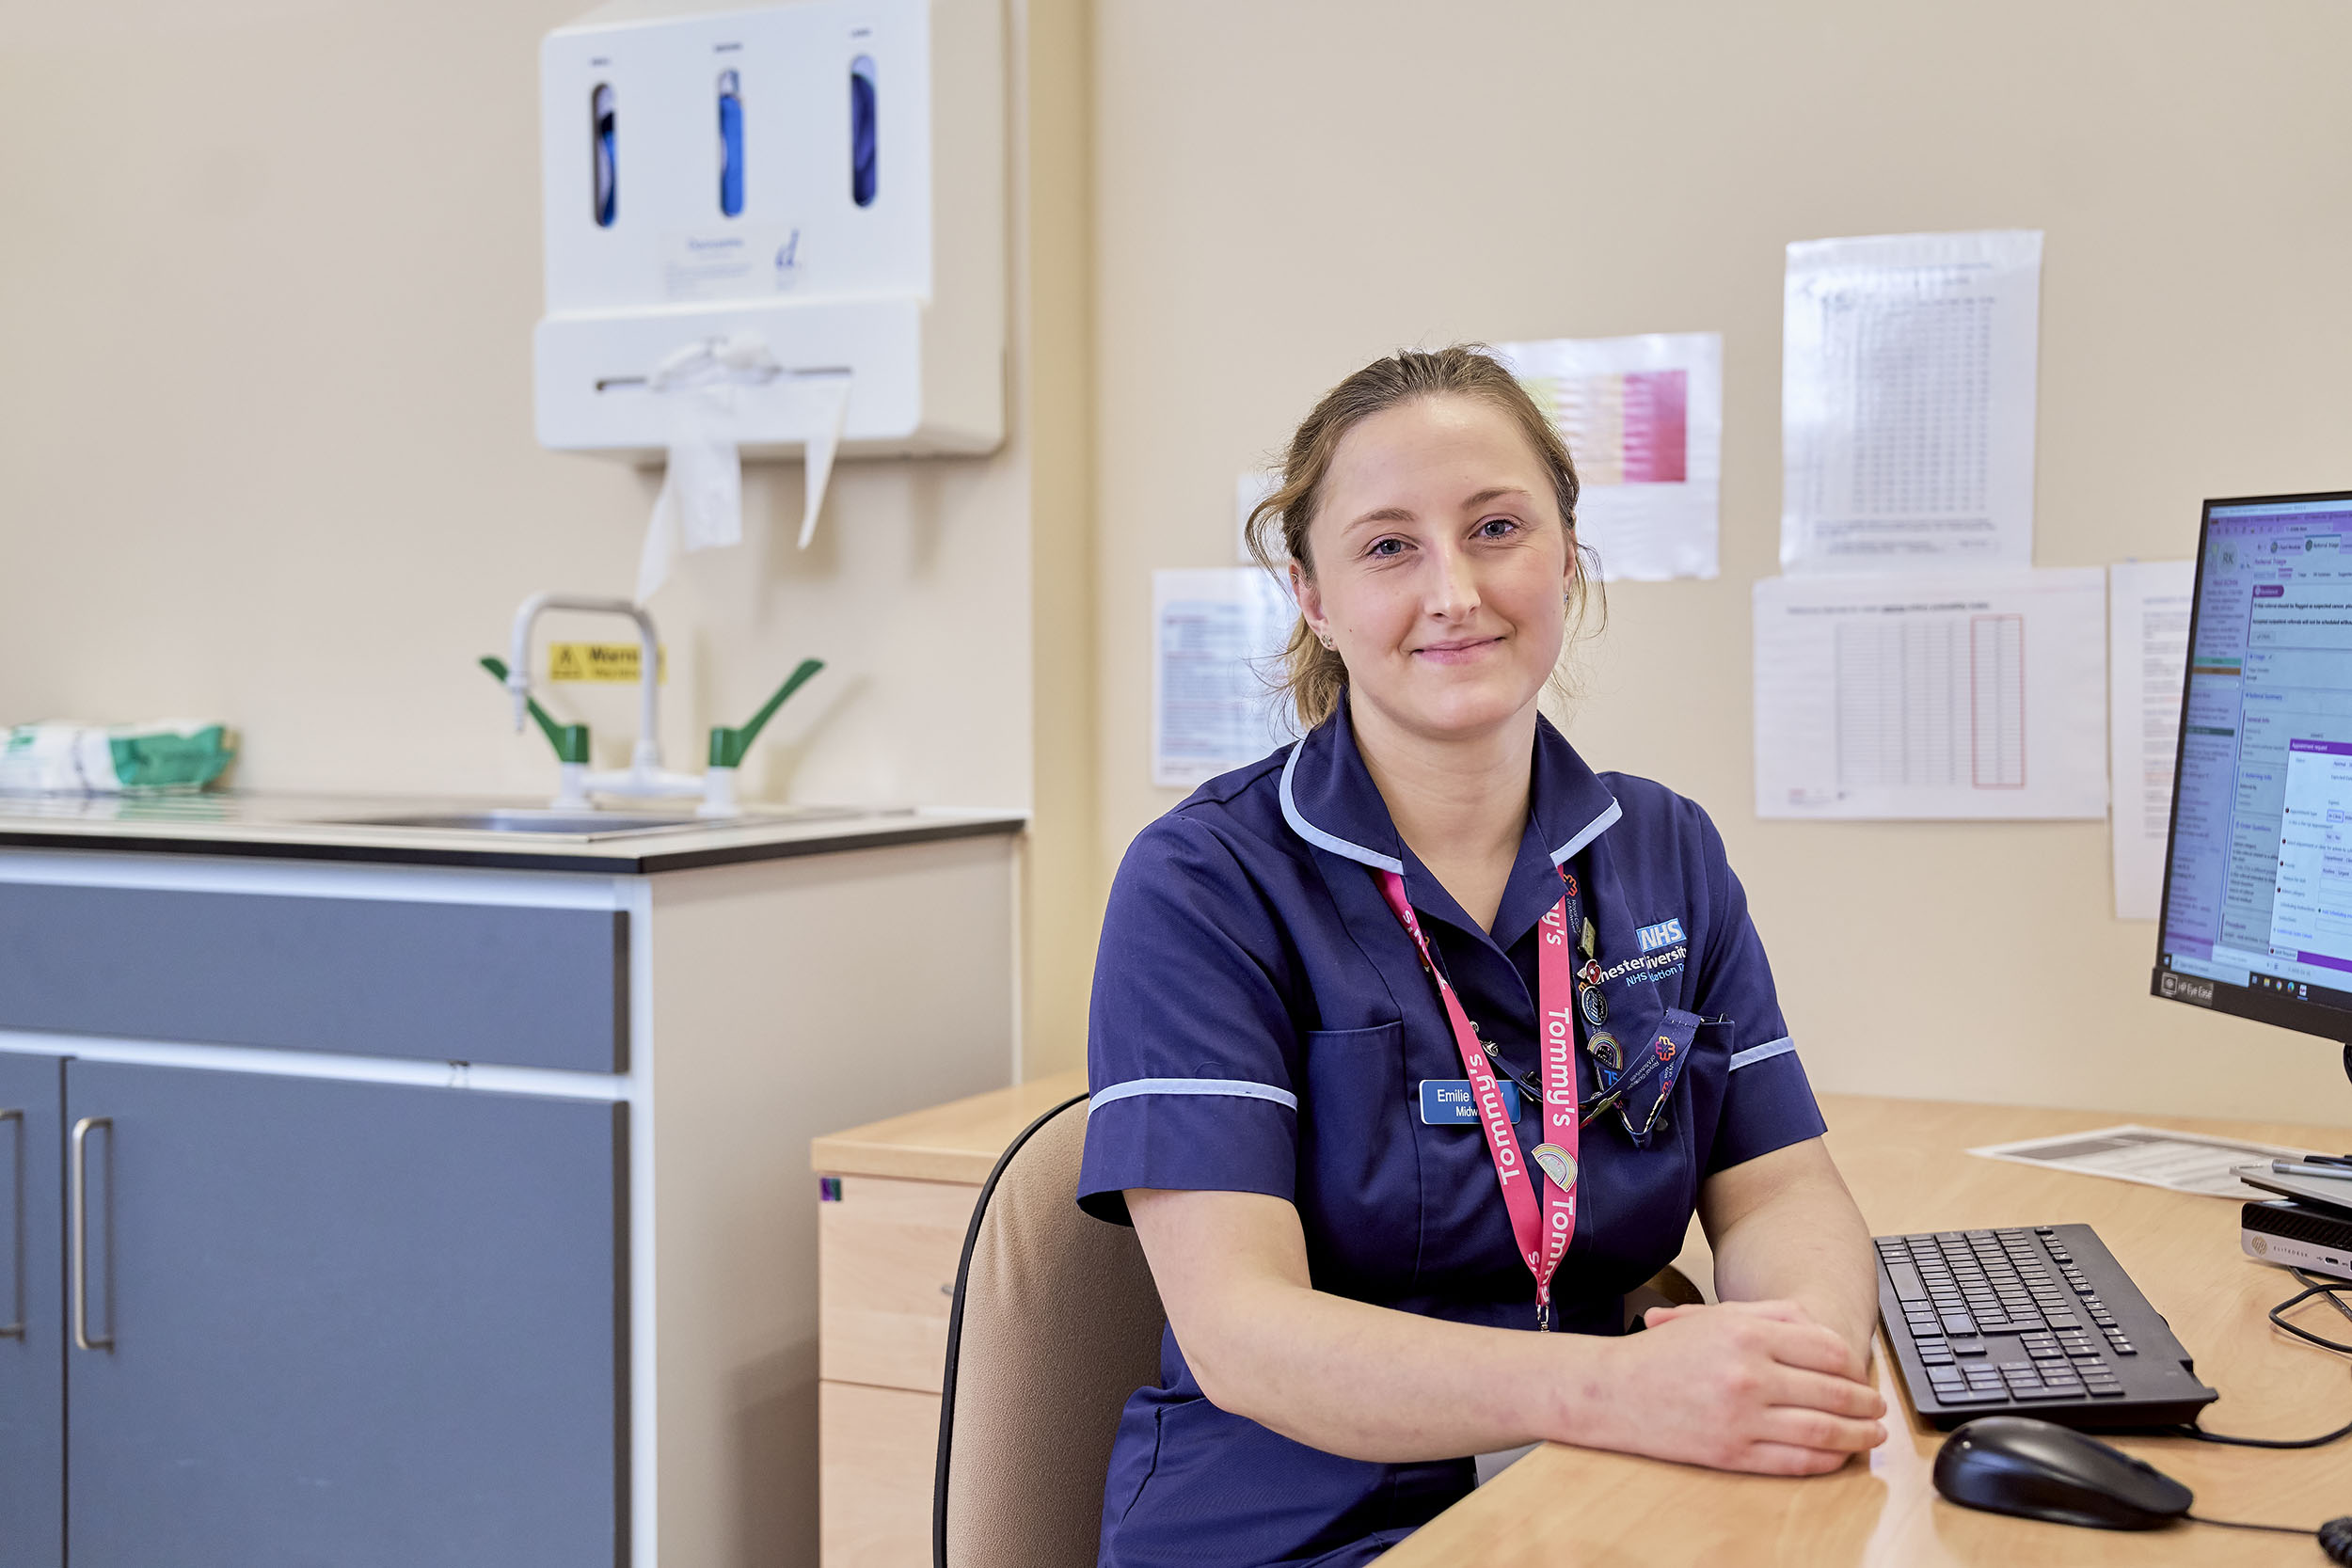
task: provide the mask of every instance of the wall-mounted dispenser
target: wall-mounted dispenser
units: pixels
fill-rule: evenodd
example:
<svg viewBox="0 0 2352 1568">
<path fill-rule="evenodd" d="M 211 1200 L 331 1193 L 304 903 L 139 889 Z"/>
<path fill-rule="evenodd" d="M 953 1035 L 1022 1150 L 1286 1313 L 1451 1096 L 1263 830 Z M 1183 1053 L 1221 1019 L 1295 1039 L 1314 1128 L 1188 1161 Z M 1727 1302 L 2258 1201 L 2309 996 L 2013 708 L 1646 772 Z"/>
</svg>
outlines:
<svg viewBox="0 0 2352 1568">
<path fill-rule="evenodd" d="M 722 427 L 702 432 L 754 455 L 818 455 L 835 428 L 845 455 L 991 451 L 1003 439 L 1006 265 L 1002 0 L 809 0 L 727 8 L 709 0 L 618 0 L 546 37 L 541 60 L 546 313 L 534 335 L 538 439 L 550 448 L 656 457 L 676 437 L 660 371 L 697 344 L 762 350 L 776 371 L 730 387 Z"/>
</svg>

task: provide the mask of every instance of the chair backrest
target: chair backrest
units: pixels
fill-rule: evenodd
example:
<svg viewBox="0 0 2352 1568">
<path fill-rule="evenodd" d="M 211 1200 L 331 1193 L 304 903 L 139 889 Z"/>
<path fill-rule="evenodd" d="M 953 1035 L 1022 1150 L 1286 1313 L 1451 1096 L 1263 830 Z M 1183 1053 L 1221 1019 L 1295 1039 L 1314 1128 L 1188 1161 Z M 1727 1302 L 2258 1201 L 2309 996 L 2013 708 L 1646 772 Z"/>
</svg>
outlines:
<svg viewBox="0 0 2352 1568">
<path fill-rule="evenodd" d="M 967 1235 L 950 1318 L 933 1505 L 934 1568 L 1094 1568 L 1108 1456 L 1123 1402 L 1136 1387 L 1157 1381 L 1164 1311 L 1133 1230 L 1089 1217 L 1074 1203 L 1086 1122 L 1085 1098 L 1080 1096 L 1046 1113 L 1013 1141 L 983 1187 Z"/>
</svg>

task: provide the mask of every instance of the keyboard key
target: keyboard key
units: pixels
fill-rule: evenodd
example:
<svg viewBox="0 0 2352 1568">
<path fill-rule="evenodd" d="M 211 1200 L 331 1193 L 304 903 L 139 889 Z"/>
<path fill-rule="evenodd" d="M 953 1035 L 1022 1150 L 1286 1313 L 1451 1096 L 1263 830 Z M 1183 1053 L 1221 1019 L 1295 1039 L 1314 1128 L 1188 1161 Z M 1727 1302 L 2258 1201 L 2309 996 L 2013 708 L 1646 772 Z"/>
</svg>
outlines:
<svg viewBox="0 0 2352 1568">
<path fill-rule="evenodd" d="M 2068 1394 L 2052 1388 L 2034 1386 L 2030 1387 L 2015 1387 L 2010 1390 L 2011 1397 L 2020 1402 L 2055 1401 L 2069 1398 Z"/>
<path fill-rule="evenodd" d="M 2010 1396 L 2003 1390 L 1971 1390 L 1960 1393 L 1940 1395 L 1940 1402 L 1946 1405 L 1987 1405 L 2010 1403 Z"/>
<path fill-rule="evenodd" d="M 2058 1362 L 2065 1359 L 2066 1353 L 2058 1347 L 2052 1346 L 2036 1346 L 2030 1348 L 2028 1354 L 2038 1362 Z"/>
<path fill-rule="evenodd" d="M 2114 1383 L 2093 1383 L 2088 1386 L 2088 1392 L 2091 1398 L 2100 1399 L 2122 1397 L 2125 1391 L 2122 1385 Z"/>
<path fill-rule="evenodd" d="M 1947 1341 L 1953 1354 L 1960 1356 L 1968 1357 L 1984 1356 L 1987 1353 L 1987 1347 L 1981 1338 L 1952 1338 Z"/>
</svg>

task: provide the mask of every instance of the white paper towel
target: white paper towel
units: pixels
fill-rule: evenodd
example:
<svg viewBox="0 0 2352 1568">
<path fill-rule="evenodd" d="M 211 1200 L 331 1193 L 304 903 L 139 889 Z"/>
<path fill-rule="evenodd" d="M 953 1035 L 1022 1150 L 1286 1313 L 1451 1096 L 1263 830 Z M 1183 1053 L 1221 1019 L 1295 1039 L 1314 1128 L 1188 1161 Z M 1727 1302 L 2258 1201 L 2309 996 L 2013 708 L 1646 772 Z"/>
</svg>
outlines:
<svg viewBox="0 0 2352 1568">
<path fill-rule="evenodd" d="M 739 451 L 734 439 L 739 388 L 766 386 L 785 372 L 761 340 L 749 336 L 700 341 L 673 353 L 646 380 L 648 391 L 662 399 L 671 419 L 667 467 L 641 554 L 636 597 L 643 604 L 664 584 L 675 553 L 739 544 L 742 531 Z M 804 445 L 806 483 L 799 546 L 805 549 L 812 539 L 845 423 L 851 379 L 848 372 L 825 372 L 793 378 L 787 423 L 800 428 L 777 434 L 789 440 L 796 433 Z"/>
<path fill-rule="evenodd" d="M 814 405 L 805 441 L 804 511 L 798 539 L 798 548 L 808 548 L 820 512 L 845 423 L 851 377 L 845 372 L 809 378 L 804 384 L 808 401 Z"/>
</svg>

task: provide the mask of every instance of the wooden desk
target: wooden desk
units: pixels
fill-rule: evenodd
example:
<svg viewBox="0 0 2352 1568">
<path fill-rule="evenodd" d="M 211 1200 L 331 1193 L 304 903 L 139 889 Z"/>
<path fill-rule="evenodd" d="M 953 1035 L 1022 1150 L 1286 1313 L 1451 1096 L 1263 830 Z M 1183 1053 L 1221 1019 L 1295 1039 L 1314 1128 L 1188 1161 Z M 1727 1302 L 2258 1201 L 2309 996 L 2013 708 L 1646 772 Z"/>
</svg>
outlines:
<svg viewBox="0 0 2352 1568">
<path fill-rule="evenodd" d="M 2215 1564 L 2322 1562 L 2315 1544 L 2198 1525 L 2142 1534 L 2084 1530 L 1963 1510 L 1935 1497 L 1930 1469 L 1943 1436 L 1914 1418 L 1882 1350 L 1879 1379 L 1890 1407 L 1888 1442 L 1833 1476 L 1795 1480 L 1741 1476 L 1548 1444 L 1383 1557 L 1384 1568 L 1537 1565 L 1788 1564 L 1791 1568 L 1931 1568 L 1936 1565 Z M 1831 1148 L 1874 1234 L 2066 1222 L 2090 1223 L 2194 1355 L 2200 1377 L 2223 1394 L 2203 1418 L 2215 1431 L 2269 1436 L 2309 1436 L 2352 1421 L 2352 1381 L 2342 1359 L 2269 1330 L 2263 1314 L 2299 1287 L 2288 1273 L 2248 1260 L 2239 1250 L 2236 1203 L 1969 1157 L 1965 1148 L 2133 1121 L 2332 1151 L 2348 1147 L 2343 1129 L 1833 1096 L 1822 1098 Z M 2234 1449 L 2176 1437 L 2112 1440 L 2193 1488 L 2199 1511 L 2225 1518 L 2312 1527 L 2352 1511 L 2352 1442 L 2307 1452 Z M 2317 1301 L 2308 1325 L 2324 1334 L 2349 1326 Z"/>
</svg>

